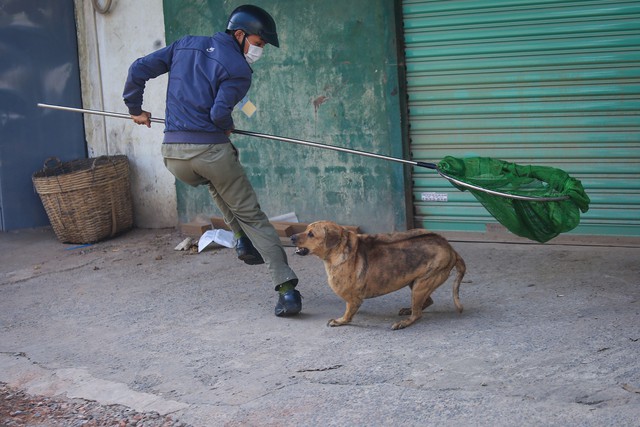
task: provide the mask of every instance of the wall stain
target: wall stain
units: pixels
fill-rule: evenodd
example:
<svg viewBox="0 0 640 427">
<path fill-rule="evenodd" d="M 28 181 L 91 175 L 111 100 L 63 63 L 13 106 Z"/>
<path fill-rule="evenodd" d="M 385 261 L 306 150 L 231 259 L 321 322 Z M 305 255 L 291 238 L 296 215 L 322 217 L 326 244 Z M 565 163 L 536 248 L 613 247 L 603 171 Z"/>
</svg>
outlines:
<svg viewBox="0 0 640 427">
<path fill-rule="evenodd" d="M 327 96 L 326 96 L 322 95 L 314 100 L 313 103 L 315 112 L 317 115 L 318 109 L 328 98 Z"/>
</svg>

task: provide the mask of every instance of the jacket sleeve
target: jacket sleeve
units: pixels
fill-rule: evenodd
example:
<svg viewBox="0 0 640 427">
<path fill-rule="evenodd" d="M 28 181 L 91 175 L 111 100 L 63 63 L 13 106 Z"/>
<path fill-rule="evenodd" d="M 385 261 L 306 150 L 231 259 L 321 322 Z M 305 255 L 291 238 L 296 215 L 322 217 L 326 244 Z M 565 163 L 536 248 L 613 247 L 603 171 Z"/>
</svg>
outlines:
<svg viewBox="0 0 640 427">
<path fill-rule="evenodd" d="M 228 78 L 221 81 L 211 111 L 211 119 L 215 126 L 223 130 L 227 130 L 234 129 L 234 123 L 232 117 L 233 108 L 242 100 L 250 88 L 251 82 L 251 77 L 239 76 L 232 78 Z"/>
<path fill-rule="evenodd" d="M 140 58 L 133 62 L 129 68 L 127 77 L 124 88 L 123 95 L 124 102 L 127 107 L 131 115 L 138 115 L 142 113 L 143 95 L 146 83 L 148 80 L 168 72 L 171 68 L 171 64 L 175 42 L 169 46 L 158 50 L 150 54 Z"/>
</svg>

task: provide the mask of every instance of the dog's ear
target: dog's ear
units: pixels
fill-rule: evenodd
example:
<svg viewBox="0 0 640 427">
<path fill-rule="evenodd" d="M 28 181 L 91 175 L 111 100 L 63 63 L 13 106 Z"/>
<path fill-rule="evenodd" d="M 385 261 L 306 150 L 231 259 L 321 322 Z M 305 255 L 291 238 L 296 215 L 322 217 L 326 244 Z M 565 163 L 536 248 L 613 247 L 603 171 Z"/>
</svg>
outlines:
<svg viewBox="0 0 640 427">
<path fill-rule="evenodd" d="M 335 247 L 340 243 L 342 236 L 342 230 L 333 228 L 325 228 L 325 244 L 327 249 L 331 249 Z"/>
</svg>

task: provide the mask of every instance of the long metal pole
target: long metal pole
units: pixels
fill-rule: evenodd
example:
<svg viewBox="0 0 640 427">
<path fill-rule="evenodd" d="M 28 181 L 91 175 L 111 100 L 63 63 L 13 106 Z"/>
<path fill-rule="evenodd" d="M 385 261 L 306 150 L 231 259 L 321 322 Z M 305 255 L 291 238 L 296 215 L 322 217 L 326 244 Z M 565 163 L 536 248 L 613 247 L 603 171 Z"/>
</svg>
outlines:
<svg viewBox="0 0 640 427">
<path fill-rule="evenodd" d="M 235 129 L 231 133 L 261 138 L 268 139 L 326 149 L 380 159 L 398 162 L 418 166 L 426 167 L 432 169 L 436 169 L 435 164 L 413 161 L 357 150 L 297 139 Z M 38 103 L 38 107 L 52 109 L 74 112 L 99 115 L 111 117 L 128 119 L 132 118 L 129 114 L 96 110 L 69 107 Z M 151 122 L 161 123 L 165 123 L 164 119 L 151 117 Z"/>
<path fill-rule="evenodd" d="M 342 147 L 338 147 L 320 143 L 285 137 L 235 129 L 232 132 L 237 134 L 262 138 L 297 144 L 319 148 L 329 149 L 335 151 L 359 155 L 374 158 L 398 162 L 415 166 L 420 166 L 432 169 L 436 169 L 436 165 L 431 163 L 427 163 L 403 159 L 352 149 Z"/>
<path fill-rule="evenodd" d="M 232 133 L 249 136 L 280 141 L 336 151 L 402 163 L 426 168 L 436 170 L 440 176 L 460 186 L 498 196 L 519 200 L 544 202 L 565 200 L 569 198 L 568 196 L 553 197 L 534 197 L 515 195 L 487 189 L 463 182 L 441 172 L 436 164 L 424 162 L 407 160 L 363 151 L 333 146 L 325 144 L 297 139 L 235 129 Z M 37 107 L 52 109 L 113 117 L 118 118 L 131 119 L 129 114 L 96 110 L 76 108 L 42 103 L 38 103 Z M 161 123 L 165 124 L 165 120 L 160 118 L 150 118 L 150 122 Z"/>
</svg>

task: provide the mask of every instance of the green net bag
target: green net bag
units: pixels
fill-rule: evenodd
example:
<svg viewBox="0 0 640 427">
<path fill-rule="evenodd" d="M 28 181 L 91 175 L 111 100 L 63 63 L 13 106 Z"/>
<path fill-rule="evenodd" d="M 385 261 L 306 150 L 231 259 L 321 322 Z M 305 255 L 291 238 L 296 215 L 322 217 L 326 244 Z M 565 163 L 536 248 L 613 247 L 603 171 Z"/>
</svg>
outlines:
<svg viewBox="0 0 640 427">
<path fill-rule="evenodd" d="M 580 181 L 571 177 L 565 172 L 556 168 L 541 166 L 525 166 L 487 157 L 474 157 L 462 159 L 447 156 L 436 165 L 439 172 L 467 184 L 516 196 L 535 198 L 556 198 L 567 197 L 563 200 L 543 201 L 521 200 L 496 195 L 453 183 L 456 187 L 463 191 L 467 190 L 503 225 L 514 234 L 543 243 L 548 241 L 561 233 L 573 230 L 580 222 L 580 212 L 588 212 L 590 200 Z"/>
</svg>

